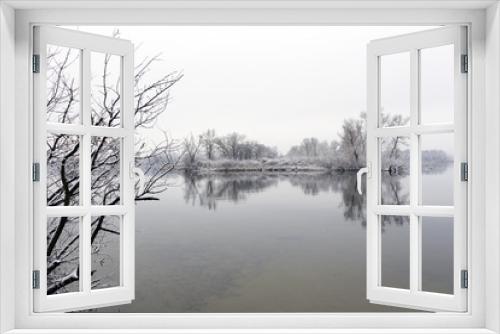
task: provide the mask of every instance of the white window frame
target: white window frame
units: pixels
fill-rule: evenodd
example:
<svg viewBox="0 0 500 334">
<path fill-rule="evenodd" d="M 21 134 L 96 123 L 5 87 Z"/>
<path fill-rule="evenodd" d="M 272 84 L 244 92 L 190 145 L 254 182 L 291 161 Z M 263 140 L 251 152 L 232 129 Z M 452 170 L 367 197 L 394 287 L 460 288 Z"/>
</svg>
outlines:
<svg viewBox="0 0 500 334">
<path fill-rule="evenodd" d="M 451 25 L 434 29 L 375 40 L 369 43 L 367 53 L 368 108 L 367 113 L 367 165 L 373 170 L 367 174 L 367 296 L 371 302 L 427 310 L 445 310 L 462 312 L 467 309 L 467 289 L 461 288 L 461 270 L 467 270 L 467 182 L 461 180 L 461 162 L 467 163 L 467 89 L 468 73 L 462 73 L 462 56 L 467 54 L 467 27 Z M 454 111 L 453 122 L 446 124 L 421 124 L 420 96 L 421 88 L 421 79 L 420 51 L 446 45 L 453 45 L 453 63 Z M 436 293 L 422 290 L 422 228 L 421 221 L 422 217 L 451 217 L 453 226 L 453 294 Z M 454 205 L 449 206 L 431 205 L 422 205 L 421 134 L 452 134 L 454 139 L 453 190 Z M 387 55 L 406 53 L 409 59 L 410 113 L 409 126 L 384 127 L 380 121 L 381 105 L 380 97 L 381 87 L 381 58 Z M 382 286 L 382 262 L 381 217 L 389 215 L 409 217 L 409 289 Z M 408 205 L 385 205 L 381 203 L 381 139 L 400 136 L 408 138 L 410 150 L 409 169 L 410 200 Z"/>
<path fill-rule="evenodd" d="M 500 10 L 496 1 L 465 1 L 457 0 L 439 1 L 339 1 L 234 1 L 230 3 L 216 0 L 179 2 L 175 1 L 67 1 L 33 1 L 12 0 L 0 2 L 0 162 L 0 309 L 0 332 L 31 333 L 64 332 L 110 333 L 112 328 L 129 329 L 128 333 L 148 332 L 145 328 L 175 332 L 226 333 L 420 333 L 500 333 L 500 227 L 500 208 L 499 146 L 500 72 Z M 243 314 L 38 314 L 32 313 L 31 268 L 33 203 L 27 200 L 32 192 L 31 172 L 32 142 L 30 51 L 33 24 L 139 24 L 184 24 L 273 25 L 280 24 L 303 25 L 404 25 L 469 24 L 470 75 L 468 128 L 471 135 L 468 144 L 470 171 L 468 213 L 469 217 L 468 252 L 470 274 L 468 312 L 427 314 L 411 313 L 349 313 Z"/>
<path fill-rule="evenodd" d="M 34 53 L 40 57 L 39 71 L 33 77 L 33 108 L 34 142 L 33 147 L 34 161 L 39 164 L 39 181 L 33 184 L 34 203 L 33 230 L 33 269 L 39 271 L 39 288 L 34 290 L 34 300 L 33 305 L 35 312 L 58 311 L 68 311 L 127 303 L 134 299 L 135 285 L 134 251 L 135 214 L 134 167 L 135 163 L 134 150 L 134 114 L 133 110 L 134 80 L 134 46 L 130 41 L 50 26 L 35 26 L 33 40 Z M 47 122 L 46 92 L 47 82 L 46 54 L 49 44 L 79 50 L 80 84 L 82 93 L 79 113 L 81 122 L 77 124 Z M 47 295 L 47 221 L 48 217 L 79 217 L 79 292 Z M 47 173 L 46 140 L 48 132 L 58 134 L 75 135 L 79 136 L 80 145 L 79 154 L 80 204 L 72 206 L 47 206 Z M 120 120 L 119 127 L 92 126 L 90 109 L 91 71 L 92 51 L 112 55 L 119 58 L 120 94 Z M 91 289 L 91 232 L 92 216 L 118 216 L 120 221 L 120 261 L 119 286 L 96 289 Z M 91 174 L 91 140 L 93 136 L 114 138 L 120 141 L 119 153 L 120 169 L 118 181 L 120 185 L 120 202 L 115 205 L 92 205 Z"/>
</svg>

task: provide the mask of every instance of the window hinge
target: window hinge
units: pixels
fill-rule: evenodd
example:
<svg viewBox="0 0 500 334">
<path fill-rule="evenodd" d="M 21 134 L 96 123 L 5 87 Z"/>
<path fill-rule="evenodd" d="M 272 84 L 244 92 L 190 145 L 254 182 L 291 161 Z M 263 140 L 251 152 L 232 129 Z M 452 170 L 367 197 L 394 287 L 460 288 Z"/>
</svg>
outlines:
<svg viewBox="0 0 500 334">
<path fill-rule="evenodd" d="M 466 289 L 468 288 L 468 270 L 461 270 L 461 288 Z"/>
<path fill-rule="evenodd" d="M 38 163 L 33 163 L 32 168 L 32 180 L 35 182 L 39 182 L 40 180 L 40 164 Z"/>
<path fill-rule="evenodd" d="M 33 73 L 39 73 L 40 71 L 40 55 L 36 54 L 34 54 L 32 58 L 32 69 Z"/>
<path fill-rule="evenodd" d="M 461 165 L 461 181 L 468 181 L 468 176 L 469 172 L 468 167 L 468 163 L 466 162 L 462 162 Z"/>
<path fill-rule="evenodd" d="M 461 72 L 464 73 L 468 73 L 468 54 L 467 56 L 466 54 L 461 56 Z"/>
<path fill-rule="evenodd" d="M 39 289 L 40 287 L 40 271 L 38 270 L 33 270 L 32 275 L 32 288 L 35 289 Z"/>
</svg>

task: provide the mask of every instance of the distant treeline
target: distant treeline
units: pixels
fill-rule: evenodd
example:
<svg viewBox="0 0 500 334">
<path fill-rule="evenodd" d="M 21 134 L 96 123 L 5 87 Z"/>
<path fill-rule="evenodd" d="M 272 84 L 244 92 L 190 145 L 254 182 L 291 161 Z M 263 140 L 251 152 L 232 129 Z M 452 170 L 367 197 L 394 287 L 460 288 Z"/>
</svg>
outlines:
<svg viewBox="0 0 500 334">
<path fill-rule="evenodd" d="M 345 120 L 339 132 L 333 135 L 339 139 L 328 142 L 314 137 L 305 138 L 299 143 L 291 147 L 287 153 L 280 153 L 276 147 L 267 145 L 248 139 L 245 135 L 235 132 L 219 136 L 212 128 L 199 135 L 191 135 L 183 140 L 178 146 L 178 162 L 175 168 L 190 171 L 301 171 L 332 170 L 356 170 L 366 165 L 366 113 L 361 113 L 359 118 Z M 405 173 L 409 164 L 409 145 L 408 138 L 398 137 L 381 140 L 382 150 L 382 168 L 392 172 Z M 441 165 L 452 160 L 444 151 L 434 150 L 422 152 L 424 171 L 435 169 L 435 165 Z M 406 124 L 408 120 L 400 116 L 382 115 L 382 122 L 383 126 L 400 126 Z"/>
</svg>

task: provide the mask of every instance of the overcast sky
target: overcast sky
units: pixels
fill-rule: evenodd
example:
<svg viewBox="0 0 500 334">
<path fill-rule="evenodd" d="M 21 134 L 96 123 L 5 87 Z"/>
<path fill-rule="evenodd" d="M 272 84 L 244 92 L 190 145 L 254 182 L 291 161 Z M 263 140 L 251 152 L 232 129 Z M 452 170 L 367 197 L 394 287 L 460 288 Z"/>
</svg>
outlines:
<svg viewBox="0 0 500 334">
<path fill-rule="evenodd" d="M 171 90 L 172 100 L 165 113 L 159 120 L 157 127 L 166 130 L 176 139 L 192 134 L 197 135 L 212 127 L 220 135 L 235 131 L 270 146 L 276 146 L 282 154 L 305 137 L 313 136 L 328 141 L 336 139 L 343 119 L 356 117 L 366 109 L 366 45 L 371 40 L 427 29 L 430 27 L 361 27 L 291 26 L 131 26 L 125 27 L 82 27 L 78 29 L 109 35 L 114 28 L 119 28 L 122 38 L 129 39 L 137 46 L 136 61 L 147 55 L 161 53 L 161 61 L 152 66 L 150 80 L 172 71 L 183 71 L 184 77 Z M 158 139 L 159 131 L 148 132 L 152 139 Z"/>
</svg>

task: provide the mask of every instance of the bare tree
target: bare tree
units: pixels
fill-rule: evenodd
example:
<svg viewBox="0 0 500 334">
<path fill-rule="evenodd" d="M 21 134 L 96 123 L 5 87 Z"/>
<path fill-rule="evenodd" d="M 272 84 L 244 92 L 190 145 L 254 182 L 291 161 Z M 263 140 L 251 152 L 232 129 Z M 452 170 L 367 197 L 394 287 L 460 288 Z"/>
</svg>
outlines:
<svg viewBox="0 0 500 334">
<path fill-rule="evenodd" d="M 183 156 L 182 145 L 175 140 L 171 139 L 168 134 L 164 131 L 164 140 L 150 148 L 142 139 L 136 142 L 136 165 L 139 166 L 147 177 L 145 181 L 144 187 L 142 192 L 136 194 L 136 201 L 158 200 L 157 194 L 161 193 L 167 189 L 167 174 L 173 171 L 180 163 Z"/>
<path fill-rule="evenodd" d="M 309 138 L 307 138 L 303 139 L 302 143 L 302 147 L 304 148 L 306 156 L 309 157 L 317 157 L 318 155 L 318 144 L 319 142 L 317 138 L 313 137 Z"/>
<path fill-rule="evenodd" d="M 197 157 L 201 146 L 203 141 L 202 136 L 195 138 L 192 134 L 188 137 L 183 140 L 184 166 L 190 169 L 194 167 L 197 161 Z"/>
<path fill-rule="evenodd" d="M 57 206 L 79 205 L 80 201 L 80 136 L 54 133 L 47 136 L 47 206 Z M 79 107 L 80 99 L 80 89 L 78 81 L 79 54 L 76 50 L 54 47 L 49 50 L 47 60 L 48 95 L 47 100 L 47 120 L 52 122 L 69 123 L 80 123 Z M 78 252 L 79 236 L 78 223 L 71 217 L 52 218 L 48 221 L 47 240 L 47 292 L 51 294 L 73 291 L 79 278 L 79 265 Z M 91 141 L 91 200 L 94 205 L 110 205 L 120 203 L 120 139 L 108 137 L 93 137 Z M 136 67 L 134 76 L 135 84 L 135 128 L 152 127 L 168 105 L 171 87 L 182 78 L 182 74 L 177 72 L 168 73 L 153 81 L 147 81 L 145 77 L 153 63 L 160 60 L 158 55 L 141 60 Z M 121 113 L 121 95 L 116 73 L 112 73 L 113 56 L 104 55 L 102 71 L 92 77 L 91 120 L 93 125 L 112 127 L 120 127 Z M 137 163 L 145 169 L 146 179 L 144 191 L 135 195 L 137 200 L 157 199 L 153 196 L 166 189 L 165 175 L 172 170 L 180 157 L 173 154 L 177 145 L 166 137 L 164 142 L 149 148 L 142 140 L 137 141 Z M 99 268 L 111 260 L 106 258 L 103 250 L 113 237 L 120 234 L 119 225 L 110 217 L 101 216 L 91 218 L 92 232 L 91 236 L 93 260 L 92 266 L 93 286 L 106 286 L 108 278 L 98 275 Z"/>
<path fill-rule="evenodd" d="M 208 160 L 212 160 L 215 158 L 216 142 L 216 137 L 215 130 L 213 129 L 209 129 L 203 134 L 202 135 L 202 145 L 204 149 L 206 156 Z"/>
<path fill-rule="evenodd" d="M 218 138 L 216 143 L 223 157 L 236 160 L 240 159 L 239 153 L 241 144 L 245 138 L 243 135 L 234 132 L 222 138 Z"/>
<path fill-rule="evenodd" d="M 408 138 L 400 136 L 393 136 L 395 137 L 384 138 L 381 145 L 382 163 L 384 169 L 395 170 L 408 167 L 409 159 L 408 151 L 409 147 Z M 409 118 L 398 114 L 396 115 L 387 114 L 382 112 L 381 115 L 381 122 L 384 127 L 389 127 L 402 126 L 408 123 Z"/>
<path fill-rule="evenodd" d="M 359 168 L 365 164 L 366 158 L 366 142 L 365 119 L 350 119 L 344 121 L 341 133 L 339 133 L 340 141 L 340 151 L 344 154 L 347 161 L 350 161 L 351 165 L 350 167 Z"/>
<path fill-rule="evenodd" d="M 318 158 L 324 158 L 330 156 L 332 152 L 329 144 L 325 141 L 320 142 L 318 138 L 314 137 L 310 137 L 308 138 L 304 138 L 299 145 L 292 146 L 287 155 L 291 157 L 302 158 L 307 158 L 311 159 Z"/>
</svg>

